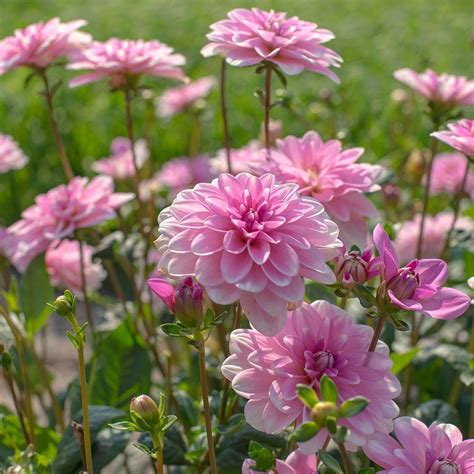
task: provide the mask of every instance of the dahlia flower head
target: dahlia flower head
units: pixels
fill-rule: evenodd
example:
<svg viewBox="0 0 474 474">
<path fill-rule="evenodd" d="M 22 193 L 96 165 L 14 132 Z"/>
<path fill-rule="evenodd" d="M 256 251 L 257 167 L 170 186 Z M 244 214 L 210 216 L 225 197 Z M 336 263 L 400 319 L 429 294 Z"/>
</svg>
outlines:
<svg viewBox="0 0 474 474">
<path fill-rule="evenodd" d="M 419 73 L 409 68 L 403 68 L 394 72 L 394 77 L 399 81 L 407 85 L 429 101 L 450 105 L 456 105 L 460 106 L 469 105 L 474 105 L 474 80 L 468 80 L 466 77 L 450 75 L 445 73 L 437 75 L 433 70 L 428 69 L 423 73 Z"/>
<path fill-rule="evenodd" d="M 279 474 L 317 474 L 317 463 L 318 463 L 316 455 L 312 454 L 307 456 L 302 453 L 299 449 L 297 449 L 290 453 L 286 460 L 277 459 L 275 465 L 275 471 L 266 471 L 272 473 L 276 471 Z M 242 466 L 242 474 L 254 474 L 259 471 L 254 471 L 251 467 L 255 466 L 255 461 L 251 459 L 246 459 Z"/>
<path fill-rule="evenodd" d="M 131 145 L 129 138 L 117 137 L 111 142 L 111 154 L 109 157 L 100 159 L 92 164 L 92 169 L 97 173 L 109 176 L 115 179 L 125 179 L 135 176 L 135 170 Z M 148 159 L 149 153 L 145 140 L 141 139 L 134 142 L 134 149 L 138 168 L 140 169 Z"/>
<path fill-rule="evenodd" d="M 306 70 L 326 75 L 338 84 L 339 79 L 329 67 L 339 67 L 342 59 L 337 53 L 322 45 L 335 37 L 331 31 L 319 28 L 314 23 L 303 21 L 296 17 L 287 18 L 286 13 L 261 10 L 257 8 L 249 9 L 234 9 L 228 13 L 228 18 L 210 25 L 212 32 L 207 35 L 209 42 L 201 51 L 204 56 L 223 55 L 228 63 L 234 66 L 253 66 L 264 62 L 270 62 L 280 67 L 283 72 L 289 75 L 294 75 Z"/>
<path fill-rule="evenodd" d="M 76 31 L 88 23 L 84 20 L 79 20 L 63 23 L 57 17 L 48 21 L 32 24 L 22 29 L 15 30 L 14 35 L 7 37 L 0 41 L 0 75 L 22 66 L 26 66 L 34 68 L 45 68 L 61 57 L 70 55 L 79 50 L 91 41 L 91 35 Z"/>
<path fill-rule="evenodd" d="M 37 196 L 33 205 L 23 211 L 21 219 L 7 228 L 7 237 L 5 245 L 5 251 L 6 255 L 20 272 L 24 271 L 33 259 L 48 248 L 52 242 L 72 235 L 76 229 L 89 227 L 114 217 L 115 209 L 134 198 L 132 193 L 114 193 L 114 187 L 112 178 L 105 176 L 99 176 L 89 180 L 83 177 L 75 177 L 66 185 L 57 186 L 46 193 Z"/>
<path fill-rule="evenodd" d="M 373 239 L 382 261 L 381 266 L 381 280 L 386 289 L 387 296 L 392 304 L 406 311 L 417 311 L 433 318 L 447 320 L 459 317 L 467 310 L 471 303 L 470 297 L 458 290 L 452 288 L 442 287 L 448 277 L 448 265 L 441 259 L 415 259 L 400 268 L 399 259 L 392 243 L 382 226 L 378 224 L 374 230 Z"/>
<path fill-rule="evenodd" d="M 325 374 L 334 382 L 338 390 L 340 403 L 355 396 L 365 396 L 369 401 L 367 408 L 358 415 L 339 421 L 350 429 L 350 434 L 345 445 L 347 449 L 353 450 L 365 444 L 368 436 L 376 432 L 388 433 L 392 431 L 392 419 L 398 415 L 398 407 L 393 400 L 400 394 L 401 386 L 395 375 L 391 373 L 391 362 L 387 345 L 380 340 L 374 352 L 368 352 L 373 334 L 371 326 L 355 324 L 347 312 L 325 301 L 316 301 L 311 304 L 305 303 L 289 314 L 284 328 L 274 337 L 266 336 L 253 329 L 240 329 L 232 331 L 230 342 L 230 355 L 222 364 L 222 373 L 230 381 L 237 394 L 248 399 L 244 411 L 247 422 L 256 429 L 268 433 L 279 433 L 295 421 L 297 425 L 310 420 L 310 411 L 297 396 L 297 384 L 309 385 L 320 395 L 320 379 Z M 303 454 L 312 454 L 322 447 L 329 433 L 324 427 L 314 438 L 298 444 Z"/>
<path fill-rule="evenodd" d="M 157 111 L 159 116 L 165 118 L 171 117 L 186 110 L 207 97 L 216 83 L 215 78 L 211 77 L 203 77 L 182 86 L 167 89 L 157 100 Z"/>
<path fill-rule="evenodd" d="M 252 165 L 254 162 L 258 163 L 266 158 L 266 151 L 258 141 L 254 140 L 248 144 L 238 149 L 230 149 L 230 157 L 232 169 L 232 174 L 236 175 L 243 172 L 251 173 L 253 172 Z M 223 173 L 228 172 L 227 154 L 225 149 L 221 149 L 216 153 L 215 157 L 211 158 L 211 169 L 216 175 Z"/>
<path fill-rule="evenodd" d="M 433 216 L 429 215 L 425 216 L 421 254 L 421 258 L 438 258 L 442 255 L 447 236 L 453 222 L 454 216 L 452 212 L 442 212 Z M 416 252 L 421 221 L 421 215 L 417 213 L 412 220 L 408 220 L 403 222 L 397 232 L 394 242 L 394 247 L 400 262 L 404 264 L 416 258 Z M 474 236 L 474 221 L 468 217 L 457 217 L 454 229 L 468 232 Z"/>
<path fill-rule="evenodd" d="M 234 176 L 224 173 L 210 183 L 197 184 L 194 189 L 181 192 L 170 206 L 159 214 L 159 237 L 155 243 L 162 256 L 160 263 L 161 269 L 173 277 L 194 276 L 204 288 L 209 298 L 217 304 L 227 305 L 239 301 L 249 320 L 258 331 L 270 335 L 277 334 L 285 324 L 288 304 L 300 303 L 303 299 L 305 290 L 303 276 L 326 284 L 335 282 L 335 276 L 325 262 L 336 256 L 341 245 L 336 224 L 330 220 L 321 204 L 312 198 L 299 196 L 297 186 L 293 184 L 276 184 L 274 176 L 269 174 L 258 177 L 245 173 Z"/>
<path fill-rule="evenodd" d="M 384 433 L 377 433 L 371 436 L 368 442 L 363 448 L 365 453 L 370 459 L 383 468 L 379 473 L 390 474 L 471 474 L 474 470 L 474 439 L 463 440 L 462 432 L 454 425 L 435 422 L 428 427 L 419 420 L 409 417 L 400 417 L 394 421 L 396 439 Z"/>
<path fill-rule="evenodd" d="M 342 143 L 336 139 L 323 142 L 318 133 L 310 131 L 301 138 L 290 136 L 278 141 L 276 150 L 271 150 L 270 160 L 265 154 L 258 164 L 252 166 L 255 173 L 270 172 L 274 174 L 278 182 L 284 183 L 288 182 L 298 184 L 300 194 L 314 197 L 323 204 L 327 213 L 338 225 L 341 239 L 348 248 L 355 244 L 362 248 L 366 242 L 368 230 L 366 218 L 377 216 L 377 210 L 363 193 L 377 191 L 381 187 L 374 182 L 382 171 L 381 166 L 355 163 L 364 152 L 363 148 L 353 148 L 342 150 Z"/>
<path fill-rule="evenodd" d="M 430 184 L 430 190 L 432 194 L 440 194 L 444 192 L 451 195 L 456 195 L 461 189 L 466 168 L 469 164 L 465 156 L 459 153 L 454 152 L 452 153 L 443 153 L 435 156 L 432 166 L 432 174 Z M 463 190 L 468 193 L 472 200 L 474 197 L 474 171 L 470 170 Z"/>
<path fill-rule="evenodd" d="M 474 157 L 474 120 L 468 119 L 461 119 L 461 120 L 447 124 L 448 130 L 435 132 L 430 135 L 445 143 L 456 150 L 466 155 L 471 158 Z"/>
<path fill-rule="evenodd" d="M 45 262 L 46 268 L 53 286 L 71 290 L 75 294 L 82 299 L 84 294 L 82 282 L 81 268 L 80 247 L 81 243 L 79 241 L 66 239 L 58 242 L 58 245 L 52 244 L 45 253 Z M 87 292 L 98 290 L 106 276 L 106 272 L 100 262 L 93 262 L 92 258 L 95 248 L 82 243 L 83 249 L 83 255 L 84 273 Z"/>
<path fill-rule="evenodd" d="M 0 134 L 0 174 L 5 173 L 11 170 L 23 168 L 28 162 L 28 158 L 26 156 L 12 137 L 8 135 Z"/>
<path fill-rule="evenodd" d="M 129 80 L 134 80 L 143 75 L 161 77 L 173 79 L 186 80 L 185 74 L 181 67 L 186 62 L 183 55 L 174 53 L 174 49 L 157 40 L 150 41 L 138 40 L 123 40 L 112 38 L 104 42 L 93 42 L 72 59 L 66 68 L 74 70 L 87 70 L 92 71 L 70 80 L 69 87 L 77 87 L 104 79 L 109 79 L 110 84 L 113 89 L 126 86 Z"/>
</svg>

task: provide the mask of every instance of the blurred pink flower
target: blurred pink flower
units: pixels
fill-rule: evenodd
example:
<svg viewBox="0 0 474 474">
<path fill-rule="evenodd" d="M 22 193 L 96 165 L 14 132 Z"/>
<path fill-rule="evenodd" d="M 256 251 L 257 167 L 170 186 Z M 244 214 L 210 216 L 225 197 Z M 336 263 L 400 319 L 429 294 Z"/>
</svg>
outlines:
<svg viewBox="0 0 474 474">
<path fill-rule="evenodd" d="M 0 41 L 0 75 L 17 68 L 21 66 L 27 66 L 35 68 L 44 68 L 48 66 L 60 57 L 70 54 L 85 43 L 90 42 L 90 36 L 84 33 L 78 33 L 76 30 L 88 23 L 84 20 L 79 20 L 63 23 L 58 18 L 54 18 L 44 23 L 41 22 L 29 25 L 26 28 L 15 30 L 14 35 L 7 37 Z"/>
<path fill-rule="evenodd" d="M 272 172 L 276 177 L 277 181 L 283 183 L 290 182 L 298 184 L 300 193 L 318 199 L 324 206 L 327 213 L 338 225 L 340 232 L 340 238 L 348 248 L 355 244 L 361 247 L 365 246 L 368 229 L 365 218 L 377 216 L 377 212 L 373 204 L 362 193 L 375 191 L 380 188 L 375 182 L 382 170 L 381 166 L 366 164 L 357 164 L 356 162 L 365 150 L 361 148 L 351 148 L 343 151 L 340 140 L 330 140 L 324 143 L 316 132 L 308 132 L 301 138 L 290 136 L 278 141 L 276 150 L 272 150 L 270 161 L 265 154 L 257 166 L 253 166 L 255 172 Z"/>
<path fill-rule="evenodd" d="M 238 149 L 230 149 L 230 155 L 233 175 L 236 175 L 242 172 L 252 173 L 252 169 L 251 165 L 254 161 L 258 163 L 266 158 L 266 150 L 262 146 L 260 142 L 252 141 L 247 145 Z M 227 158 L 225 149 L 222 149 L 217 152 L 215 157 L 211 158 L 211 169 L 216 175 L 221 173 L 228 172 Z"/>
<path fill-rule="evenodd" d="M 128 80 L 133 80 L 142 75 L 148 75 L 167 78 L 185 80 L 186 76 L 180 66 L 185 65 L 185 58 L 180 54 L 176 54 L 172 48 L 156 40 L 152 41 L 134 40 L 123 40 L 111 38 L 105 42 L 93 42 L 72 59 L 66 68 L 74 70 L 90 70 L 91 72 L 74 78 L 69 82 L 70 87 L 77 87 L 104 79 L 109 79 L 112 88 L 118 88 L 126 85 Z"/>
<path fill-rule="evenodd" d="M 394 421 L 395 428 L 394 432 L 397 440 L 387 434 L 377 433 L 371 436 L 368 442 L 363 448 L 366 455 L 374 462 L 384 469 L 378 473 L 395 474 L 472 474 L 474 470 L 474 439 L 463 440 L 461 431 L 454 425 L 434 422 L 429 428 L 423 423 L 415 418 L 401 417 Z"/>
<path fill-rule="evenodd" d="M 266 334 L 277 334 L 285 323 L 288 303 L 298 303 L 304 299 L 304 276 L 324 283 L 334 283 L 335 276 L 325 262 L 336 256 L 340 245 L 337 226 L 329 219 L 321 204 L 311 198 L 299 196 L 297 186 L 291 184 L 277 185 L 273 176 L 269 174 L 259 177 L 244 173 L 235 176 L 223 174 L 209 184 L 199 184 L 194 189 L 181 192 L 172 204 L 160 213 L 157 247 L 162 254 L 160 266 L 173 277 L 194 276 L 205 289 L 210 299 L 216 303 L 225 305 L 240 301 L 242 308 L 255 328 Z"/>
<path fill-rule="evenodd" d="M 305 455 L 297 448 L 295 451 L 291 452 L 285 461 L 276 459 L 275 471 L 267 471 L 270 472 L 278 472 L 278 474 L 317 474 L 317 459 L 315 454 Z M 242 474 L 255 474 L 256 471 L 250 468 L 256 464 L 252 459 L 246 459 L 243 464 L 242 469 Z"/>
<path fill-rule="evenodd" d="M 438 194 L 445 192 L 451 195 L 456 195 L 460 190 L 462 185 L 465 172 L 468 161 L 465 156 L 459 153 L 454 152 L 452 153 L 443 153 L 435 156 L 432 167 L 432 173 L 430 187 L 431 194 Z M 474 199 L 474 171 L 469 172 L 464 190 Z"/>
<path fill-rule="evenodd" d="M 427 215 L 425 217 L 421 255 L 422 258 L 439 258 L 443 252 L 446 238 L 453 221 L 453 212 L 444 212 L 433 216 Z M 416 258 L 416 251 L 418 238 L 420 229 L 421 215 L 417 213 L 412 220 L 404 221 L 397 233 L 394 242 L 394 246 L 401 264 L 404 264 Z M 456 229 L 465 230 L 474 234 L 474 221 L 467 217 L 459 217 L 456 221 Z"/>
<path fill-rule="evenodd" d="M 468 80 L 466 77 L 450 75 L 445 73 L 438 75 L 429 68 L 424 73 L 420 73 L 408 68 L 404 68 L 393 72 L 396 79 L 412 88 L 429 101 L 437 102 L 450 105 L 474 105 L 474 80 Z"/>
<path fill-rule="evenodd" d="M 45 263 L 52 285 L 71 290 L 80 297 L 83 297 L 83 289 L 81 273 L 80 248 L 80 242 L 66 239 L 59 242 L 57 246 L 51 245 L 46 252 L 45 257 Z M 92 259 L 94 248 L 91 246 L 83 244 L 83 249 L 84 271 L 87 292 L 98 290 L 106 276 L 106 272 L 99 262 L 94 263 Z"/>
<path fill-rule="evenodd" d="M 334 382 L 338 389 L 340 402 L 355 396 L 365 396 L 369 401 L 368 407 L 358 415 L 340 421 L 351 430 L 345 447 L 352 450 L 365 444 L 367 437 L 375 432 L 389 433 L 392 429 L 392 419 L 398 415 L 398 408 L 394 400 L 400 393 L 400 382 L 392 373 L 388 347 L 382 341 L 378 342 L 375 352 L 368 352 L 374 330 L 368 326 L 356 324 L 347 312 L 325 301 L 317 301 L 311 304 L 306 303 L 289 314 L 286 324 L 279 334 L 273 337 L 267 337 L 252 329 L 238 329 L 231 333 L 230 350 L 231 354 L 223 363 L 222 372 L 238 395 L 248 399 L 244 411 L 247 422 L 256 429 L 268 433 L 278 433 L 294 422 L 298 425 L 310 420 L 310 413 L 297 396 L 296 391 L 297 384 L 304 384 L 314 388 L 320 396 L 320 378 L 325 374 Z M 328 433 L 325 427 L 315 437 L 303 443 L 299 443 L 299 447 L 304 454 L 314 454 L 324 443 Z"/>
<path fill-rule="evenodd" d="M 468 119 L 463 119 L 456 122 L 452 122 L 447 125 L 449 130 L 445 131 L 439 131 L 433 133 L 430 135 L 447 144 L 456 150 L 470 157 L 474 157 L 474 120 Z"/>
<path fill-rule="evenodd" d="M 11 170 L 16 169 L 21 169 L 28 163 L 28 159 L 11 136 L 7 135 L 0 134 L 0 173 L 5 173 Z"/>
<path fill-rule="evenodd" d="M 111 148 L 111 156 L 94 162 L 91 168 L 97 173 L 107 175 L 117 179 L 125 179 L 135 176 L 135 171 L 130 142 L 129 138 L 117 137 L 112 141 Z M 135 143 L 135 151 L 138 168 L 141 168 L 148 158 L 149 154 L 145 140 L 137 140 Z"/>
<path fill-rule="evenodd" d="M 346 252 L 345 248 L 341 249 L 341 254 L 334 259 L 335 265 L 334 271 L 337 279 L 343 286 L 351 288 L 356 284 L 363 284 L 379 275 L 380 269 L 380 258 L 374 256 L 373 247 L 370 246 L 363 250 L 365 251 L 353 250 Z"/>
<path fill-rule="evenodd" d="M 114 187 L 112 179 L 106 176 L 98 176 L 89 181 L 86 177 L 75 177 L 66 185 L 61 185 L 52 189 L 45 194 L 38 195 L 35 199 L 35 204 L 23 211 L 22 218 L 7 229 L 8 234 L 5 245 L 7 255 L 19 271 L 24 271 L 30 262 L 39 254 L 47 249 L 52 242 L 72 235 L 76 229 L 88 227 L 114 217 L 116 208 L 133 199 L 133 194 L 127 193 L 114 193 Z"/>
<path fill-rule="evenodd" d="M 382 226 L 378 224 L 374 230 L 373 239 L 382 260 L 381 271 L 381 279 L 386 288 L 387 296 L 392 304 L 407 311 L 417 311 L 434 318 L 447 320 L 456 318 L 462 315 L 470 307 L 471 300 L 466 294 L 455 289 L 442 286 L 448 278 L 448 266 L 444 261 L 437 259 L 416 259 L 411 261 L 403 267 L 399 269 L 399 259 L 391 241 Z"/>
<path fill-rule="evenodd" d="M 265 61 L 278 65 L 284 73 L 291 75 L 300 73 L 305 69 L 325 75 L 338 83 L 338 77 L 328 68 L 332 67 L 339 67 L 342 59 L 336 52 L 322 45 L 335 37 L 331 31 L 317 28 L 316 24 L 300 20 L 296 17 L 287 18 L 286 13 L 270 11 L 264 11 L 257 8 L 249 9 L 238 8 L 229 12 L 227 19 L 215 23 L 210 26 L 212 32 L 207 35 L 209 42 L 200 52 L 206 57 L 219 54 L 225 57 L 228 63 L 234 66 L 251 66 L 259 64 Z"/>
<path fill-rule="evenodd" d="M 213 77 L 204 77 L 182 86 L 167 89 L 157 100 L 157 110 L 160 117 L 170 117 L 184 111 L 189 107 L 193 105 L 200 100 L 208 96 L 211 90 L 214 86 L 216 82 Z"/>
</svg>

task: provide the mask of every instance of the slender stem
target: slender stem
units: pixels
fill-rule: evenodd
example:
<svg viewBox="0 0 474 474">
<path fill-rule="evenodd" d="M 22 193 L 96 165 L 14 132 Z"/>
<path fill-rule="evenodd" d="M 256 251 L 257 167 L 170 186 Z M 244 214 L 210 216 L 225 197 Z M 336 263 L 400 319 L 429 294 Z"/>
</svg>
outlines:
<svg viewBox="0 0 474 474">
<path fill-rule="evenodd" d="M 370 344 L 369 348 L 369 352 L 374 352 L 377 346 L 377 344 L 383 329 L 386 317 L 384 314 L 380 314 L 375 328 L 374 331 L 373 337 Z"/>
<path fill-rule="evenodd" d="M 26 427 L 24 416 L 20 403 L 17 397 L 12 375 L 9 372 L 8 374 L 4 372 L 4 377 L 6 381 L 14 403 L 15 408 L 20 424 L 21 429 L 27 445 L 32 444 L 31 438 Z"/>
<path fill-rule="evenodd" d="M 80 240 L 79 244 L 80 258 L 80 266 L 81 280 L 82 292 L 84 300 L 84 303 L 86 311 L 86 318 L 91 330 L 94 331 L 95 327 L 94 319 L 93 319 L 91 307 L 89 299 L 87 293 L 87 286 L 85 272 L 84 249 L 84 242 Z"/>
<path fill-rule="evenodd" d="M 193 119 L 193 123 L 192 127 L 190 144 L 189 151 L 189 156 L 192 158 L 198 154 L 200 146 L 201 133 L 202 127 L 202 123 L 201 118 L 199 113 L 195 113 Z"/>
<path fill-rule="evenodd" d="M 155 450 L 155 464 L 156 474 L 163 474 L 164 472 L 163 457 L 163 446 L 159 436 L 151 434 L 153 444 L 153 446 Z"/>
<path fill-rule="evenodd" d="M 265 141 L 265 145 L 267 152 L 267 159 L 270 155 L 270 133 L 269 129 L 270 125 L 270 115 L 271 105 L 270 101 L 271 97 L 271 80 L 272 70 L 271 66 L 267 63 L 265 74 L 265 86 L 264 109 L 264 125 Z"/>
<path fill-rule="evenodd" d="M 225 90 L 226 66 L 226 60 L 222 59 L 221 65 L 220 86 L 220 92 L 221 112 L 223 124 L 224 145 L 226 152 L 227 165 L 229 174 L 232 174 L 231 153 L 230 137 L 228 123 L 227 110 Z"/>
<path fill-rule="evenodd" d="M 347 452 L 344 446 L 345 445 L 341 443 L 337 443 L 337 445 L 341 454 L 342 462 L 343 462 L 344 472 L 346 474 L 353 474 L 353 469 Z"/>
<path fill-rule="evenodd" d="M 347 303 L 348 295 L 344 296 L 342 296 L 339 303 L 340 308 L 345 309 Z"/>
<path fill-rule="evenodd" d="M 53 104 L 53 95 L 46 72 L 45 70 L 40 70 L 38 74 L 43 81 L 45 89 L 44 92 L 44 96 L 46 100 L 50 122 L 57 150 L 59 154 L 61 161 L 67 180 L 70 181 L 74 176 L 74 174 L 68 158 L 66 152 L 54 113 Z"/>
<path fill-rule="evenodd" d="M 217 474 L 217 466 L 212 429 L 212 424 L 211 413 L 209 403 L 209 392 L 206 367 L 205 354 L 205 344 L 204 339 L 201 339 L 198 348 L 200 379 L 202 390 L 202 394 L 205 420 L 209 455 L 210 467 L 211 474 Z"/>
</svg>

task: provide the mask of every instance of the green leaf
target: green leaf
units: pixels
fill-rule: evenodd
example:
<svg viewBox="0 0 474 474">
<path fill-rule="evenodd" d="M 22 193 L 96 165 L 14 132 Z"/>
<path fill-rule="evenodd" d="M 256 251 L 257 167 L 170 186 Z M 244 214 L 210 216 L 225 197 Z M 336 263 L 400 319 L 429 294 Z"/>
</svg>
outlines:
<svg viewBox="0 0 474 474">
<path fill-rule="evenodd" d="M 151 449 L 146 446 L 147 445 L 140 443 L 136 442 L 132 444 L 134 445 L 133 446 L 140 451 L 148 455 L 152 454 L 151 453 Z"/>
<path fill-rule="evenodd" d="M 176 337 L 181 337 L 183 336 L 182 331 L 182 327 L 176 323 L 165 323 L 160 326 L 160 327 L 165 334 L 169 336 Z"/>
<path fill-rule="evenodd" d="M 305 285 L 305 294 L 309 301 L 324 300 L 329 302 L 333 304 L 337 304 L 337 300 L 332 290 L 327 286 L 320 283 L 310 282 Z"/>
<path fill-rule="evenodd" d="M 375 469 L 371 467 L 365 467 L 367 468 L 363 468 L 357 471 L 357 474 L 375 474 Z"/>
<path fill-rule="evenodd" d="M 404 321 L 401 319 L 399 319 L 395 316 L 393 316 L 389 318 L 389 319 L 395 328 L 396 330 L 403 331 L 408 331 L 410 330 L 410 326 Z"/>
<path fill-rule="evenodd" d="M 321 463 L 332 471 L 338 474 L 343 474 L 343 472 L 338 462 L 335 458 L 325 451 L 321 450 L 318 451 L 318 456 L 319 460 Z"/>
<path fill-rule="evenodd" d="M 446 402 L 438 399 L 434 399 L 423 403 L 414 410 L 414 416 L 422 421 L 428 426 L 433 422 L 448 423 L 458 425 L 459 423 L 459 416 L 456 409 Z"/>
<path fill-rule="evenodd" d="M 170 415 L 163 417 L 162 423 L 160 427 L 161 431 L 163 432 L 167 430 L 176 422 L 178 418 L 174 415 Z"/>
<path fill-rule="evenodd" d="M 398 353 L 391 353 L 390 357 L 393 363 L 392 367 L 392 371 L 395 375 L 399 373 L 407 367 L 413 361 L 417 354 L 420 350 L 420 348 L 416 347 L 402 354 Z"/>
<path fill-rule="evenodd" d="M 348 426 L 339 426 L 335 434 L 332 436 L 335 442 L 340 444 L 344 444 L 346 441 L 350 433 L 350 430 L 346 427 Z"/>
<path fill-rule="evenodd" d="M 258 442 L 252 440 L 249 444 L 248 454 L 250 459 L 256 460 L 260 451 L 265 448 Z"/>
<path fill-rule="evenodd" d="M 292 435 L 297 442 L 303 442 L 307 441 L 313 437 L 319 432 L 320 428 L 315 422 L 306 422 L 299 425 L 295 430 Z"/>
<path fill-rule="evenodd" d="M 275 465 L 275 458 L 272 452 L 267 448 L 263 447 L 259 452 L 257 456 L 256 463 L 256 467 L 260 470 L 264 471 L 268 471 L 274 467 Z"/>
<path fill-rule="evenodd" d="M 337 419 L 333 416 L 328 416 L 326 419 L 326 426 L 328 430 L 331 434 L 335 434 L 337 430 Z"/>
<path fill-rule="evenodd" d="M 325 374 L 324 374 L 320 381 L 320 385 L 321 395 L 324 401 L 328 401 L 333 403 L 337 403 L 339 397 L 337 388 L 333 381 Z"/>
<path fill-rule="evenodd" d="M 368 399 L 364 397 L 358 396 L 359 397 L 354 397 L 346 400 L 342 403 L 340 407 L 340 411 L 341 417 L 346 418 L 354 416 L 361 412 L 367 407 L 369 403 Z"/>
<path fill-rule="evenodd" d="M 306 385 L 302 384 L 298 384 L 297 387 L 297 394 L 299 398 L 307 407 L 311 409 L 319 401 L 316 393 L 312 388 Z"/>
<path fill-rule="evenodd" d="M 138 431 L 138 427 L 133 423 L 128 421 L 120 421 L 122 422 L 118 422 L 109 424 L 109 427 L 115 430 L 124 431 Z"/>
<path fill-rule="evenodd" d="M 361 305 L 365 308 L 371 308 L 376 305 L 376 300 L 373 294 L 370 289 L 360 284 L 356 284 L 352 290 L 354 295 L 357 297 Z"/>
<path fill-rule="evenodd" d="M 182 390 L 177 390 L 174 394 L 174 398 L 178 406 L 178 410 L 180 421 L 185 427 L 190 428 L 198 424 L 199 417 L 199 413 L 197 408 L 193 399 L 186 391 Z"/>
</svg>

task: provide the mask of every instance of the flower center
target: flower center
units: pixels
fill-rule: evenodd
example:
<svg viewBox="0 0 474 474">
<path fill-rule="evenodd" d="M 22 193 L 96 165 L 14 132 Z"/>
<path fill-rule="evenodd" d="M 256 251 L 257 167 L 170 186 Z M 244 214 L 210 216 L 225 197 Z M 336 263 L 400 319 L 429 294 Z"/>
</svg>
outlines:
<svg viewBox="0 0 474 474">
<path fill-rule="evenodd" d="M 401 300 L 406 299 L 410 299 L 419 285 L 419 276 L 415 273 L 414 268 L 409 266 L 399 269 L 398 273 L 391 279 L 387 286 L 387 289 L 392 290 L 394 294 L 397 298 Z"/>
<path fill-rule="evenodd" d="M 305 371 L 308 376 L 311 380 L 319 380 L 324 373 L 335 375 L 334 365 L 335 367 L 335 359 L 332 353 L 328 351 L 319 351 L 314 353 L 310 351 L 305 351 L 304 355 L 305 359 Z"/>
<path fill-rule="evenodd" d="M 436 472 L 436 474 L 459 474 L 459 470 L 457 465 L 454 461 L 446 460 L 448 461 L 443 461 Z"/>
</svg>

